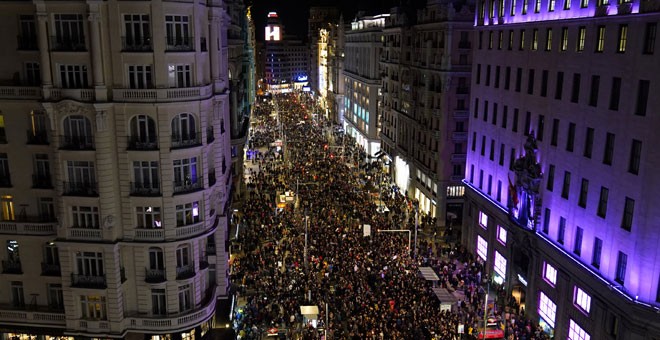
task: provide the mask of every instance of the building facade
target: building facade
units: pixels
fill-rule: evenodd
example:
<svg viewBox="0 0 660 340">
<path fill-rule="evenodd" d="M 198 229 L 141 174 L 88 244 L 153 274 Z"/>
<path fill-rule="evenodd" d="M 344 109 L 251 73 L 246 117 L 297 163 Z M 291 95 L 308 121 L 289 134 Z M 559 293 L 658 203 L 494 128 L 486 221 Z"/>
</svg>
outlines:
<svg viewBox="0 0 660 340">
<path fill-rule="evenodd" d="M 18 338 L 71 339 L 76 337 L 150 339 L 174 338 L 193 339 L 202 337 L 212 325 L 217 298 L 226 295 L 228 258 L 225 248 L 230 198 L 228 184 L 231 180 L 230 127 L 226 47 L 229 19 L 225 2 L 213 0 L 203 4 L 174 2 L 33 1 L 0 3 L 3 33 L 0 72 L 0 192 L 2 210 L 0 228 L 2 271 L 0 278 L 0 329 L 3 338 Z"/>
<path fill-rule="evenodd" d="M 308 43 L 310 47 L 308 77 L 310 88 L 315 94 L 319 94 L 323 91 L 327 91 L 327 72 L 328 44 L 330 36 L 330 28 L 338 23 L 340 13 L 338 8 L 334 7 L 311 7 L 308 20 Z"/>
<path fill-rule="evenodd" d="M 345 27 L 343 15 L 340 15 L 337 25 L 329 25 L 328 30 L 327 55 L 327 88 L 325 101 L 327 105 L 327 115 L 329 120 L 338 125 L 343 126 L 344 112 L 344 75 L 343 77 L 344 61 Z"/>
<path fill-rule="evenodd" d="M 453 223 L 460 226 L 462 216 L 463 188 L 462 182 L 467 145 L 468 110 L 473 16 L 474 12 L 471 5 L 440 1 L 429 1 L 425 8 L 412 13 L 402 8 L 393 8 L 383 30 L 383 52 L 381 56 L 383 103 L 381 107 L 381 135 L 383 149 L 388 159 L 389 169 L 398 187 L 410 197 L 419 200 L 419 210 L 437 219 L 437 226 L 443 226 Z"/>
<path fill-rule="evenodd" d="M 264 65 L 264 80 L 266 91 L 273 93 L 285 93 L 300 89 L 308 84 L 309 52 L 309 47 L 294 36 L 284 35 L 284 27 L 276 12 L 269 12 L 267 20 L 263 55 Z"/>
<path fill-rule="evenodd" d="M 660 57 L 656 47 L 657 25 L 660 17 L 658 1 L 566 1 L 540 0 L 536 1 L 480 1 L 475 19 L 478 37 L 474 52 L 471 113 L 466 175 L 466 221 L 463 242 L 485 261 L 490 277 L 512 292 L 528 314 L 558 339 L 660 339 L 660 252 L 656 209 L 658 176 L 653 172 L 660 156 L 653 147 L 658 136 L 653 127 L 659 125 L 653 112 L 660 110 L 660 98 L 651 95 L 660 83 Z"/>
</svg>

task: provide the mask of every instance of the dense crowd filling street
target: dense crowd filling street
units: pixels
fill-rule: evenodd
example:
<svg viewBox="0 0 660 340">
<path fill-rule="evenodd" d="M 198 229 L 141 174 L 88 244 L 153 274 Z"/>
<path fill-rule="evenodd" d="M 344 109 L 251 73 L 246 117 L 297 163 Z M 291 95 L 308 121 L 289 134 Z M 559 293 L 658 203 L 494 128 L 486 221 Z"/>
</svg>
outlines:
<svg viewBox="0 0 660 340">
<path fill-rule="evenodd" d="M 502 328 L 507 339 L 548 339 L 537 326 L 527 321 L 514 300 L 494 284 L 485 285 L 484 265 L 465 249 L 450 242 L 451 235 L 435 235 L 435 219 L 421 215 L 415 224 L 415 203 L 393 187 L 379 160 L 371 158 L 337 127 L 316 115 L 313 101 L 304 94 L 278 95 L 273 102 L 261 103 L 255 110 L 246 159 L 246 195 L 238 218 L 240 253 L 232 257 L 231 290 L 243 303 L 234 312 L 234 327 L 240 339 L 262 339 L 269 333 L 292 339 L 453 339 L 472 339 L 484 324 L 484 306 L 487 290 L 496 297 L 488 315 Z M 436 285 L 458 293 L 459 299 L 450 310 L 441 311 L 441 302 L 432 290 L 434 284 L 421 277 L 418 267 L 432 267 L 439 279 Z M 414 230 L 416 224 L 426 232 L 414 250 L 409 248 L 409 232 L 386 232 L 382 230 Z M 301 305 L 318 307 L 318 315 L 301 315 Z M 370 225 L 370 232 L 365 234 L 364 225 Z M 459 324 L 463 326 L 463 334 L 459 334 Z M 385 210 L 376 202 L 384 202 Z"/>
</svg>

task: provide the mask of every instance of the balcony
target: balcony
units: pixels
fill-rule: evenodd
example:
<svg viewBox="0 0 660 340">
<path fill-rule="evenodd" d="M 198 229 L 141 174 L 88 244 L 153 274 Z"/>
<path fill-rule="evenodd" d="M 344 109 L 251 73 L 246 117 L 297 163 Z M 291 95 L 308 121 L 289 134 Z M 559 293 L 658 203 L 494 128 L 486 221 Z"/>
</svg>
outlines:
<svg viewBox="0 0 660 340">
<path fill-rule="evenodd" d="M 44 276 L 61 276 L 61 271 L 60 264 L 53 264 L 41 262 L 41 275 Z"/>
<path fill-rule="evenodd" d="M 632 2 L 623 2 L 619 4 L 618 3 L 617 14 L 621 15 L 626 14 L 631 14 L 632 12 Z"/>
<path fill-rule="evenodd" d="M 71 136 L 62 135 L 60 138 L 60 149 L 65 150 L 95 150 L 94 140 L 94 136 Z"/>
<path fill-rule="evenodd" d="M 183 181 L 179 182 L 177 181 L 173 182 L 173 194 L 181 194 L 193 192 L 203 189 L 203 177 L 202 176 L 192 179 L 188 178 Z"/>
<path fill-rule="evenodd" d="M 213 126 L 209 126 L 211 127 L 207 127 L 207 144 L 208 144 L 212 143 L 215 139 L 214 130 Z"/>
<path fill-rule="evenodd" d="M 454 111 L 453 114 L 453 118 L 457 120 L 465 120 L 469 119 L 469 112 L 466 110 L 462 110 L 460 111 Z"/>
<path fill-rule="evenodd" d="M 471 47 L 471 42 L 469 41 L 459 41 L 458 46 L 459 49 L 470 49 Z"/>
<path fill-rule="evenodd" d="M 49 145 L 48 136 L 47 132 L 45 131 L 33 131 L 32 129 L 28 129 L 30 130 L 27 130 L 27 144 L 32 145 Z"/>
<path fill-rule="evenodd" d="M 3 259 L 2 264 L 2 273 L 5 274 L 23 274 L 21 262 L 18 260 L 14 260 L 4 261 Z"/>
<path fill-rule="evenodd" d="M 3 188 L 12 188 L 11 177 L 9 173 L 6 174 L 3 174 L 2 178 L 1 176 L 0 179 L 0 187 Z"/>
<path fill-rule="evenodd" d="M 42 308 L 38 308 L 35 310 L 19 310 L 11 308 L 0 307 L 0 323 L 12 325 L 23 324 L 29 324 L 33 327 L 37 327 L 42 325 L 45 327 L 53 327 L 62 328 L 66 326 L 66 321 L 63 308 L 60 312 L 50 311 Z"/>
<path fill-rule="evenodd" d="M 609 4 L 603 4 L 598 6 L 597 6 L 595 11 L 594 16 L 607 16 L 609 12 Z"/>
<path fill-rule="evenodd" d="M 0 86 L 0 99 L 28 99 L 37 100 L 42 99 L 42 91 L 40 87 L 27 87 L 5 86 Z"/>
<path fill-rule="evenodd" d="M 58 101 L 64 99 L 71 99 L 83 102 L 93 102 L 95 99 L 95 90 L 88 88 L 54 88 L 50 90 L 50 95 L 47 99 L 54 101 Z"/>
<path fill-rule="evenodd" d="M 166 39 L 166 52 L 185 52 L 194 51 L 194 40 L 192 36 L 181 36 L 177 37 L 168 36 Z"/>
<path fill-rule="evenodd" d="M 128 150 L 145 151 L 149 151 L 158 150 L 158 143 L 156 137 L 151 137 L 147 138 L 138 136 L 128 136 Z"/>
<path fill-rule="evenodd" d="M 210 171 L 209 169 L 208 177 L 209 187 L 213 186 L 216 182 L 217 181 L 216 178 L 215 169 L 211 169 Z"/>
<path fill-rule="evenodd" d="M 113 98 L 115 102 L 147 102 L 145 103 L 162 102 L 191 101 L 205 99 L 212 95 L 212 85 L 203 85 L 205 86 L 178 88 L 154 89 L 113 89 Z M 3 94 L 0 90 L 0 96 Z"/>
<path fill-rule="evenodd" d="M 38 50 L 37 36 L 35 35 L 27 36 L 23 36 L 19 35 L 18 37 L 17 35 L 17 42 L 18 50 L 30 51 L 34 51 Z"/>
<path fill-rule="evenodd" d="M 134 233 L 133 240 L 138 241 L 165 241 L 165 233 L 163 229 L 157 228 L 135 228 Z"/>
<path fill-rule="evenodd" d="M 194 236 L 202 233 L 206 229 L 205 226 L 205 221 L 202 221 L 197 223 L 183 226 L 180 226 L 175 229 L 176 231 L 175 235 L 177 239 L 185 238 Z"/>
<path fill-rule="evenodd" d="M 464 153 L 453 153 L 451 156 L 451 161 L 454 162 L 465 162 L 466 160 L 466 154 Z"/>
<path fill-rule="evenodd" d="M 642 13 L 656 12 L 660 12 L 660 0 L 641 0 L 640 3 L 639 12 Z"/>
<path fill-rule="evenodd" d="M 62 36 L 51 36 L 50 43 L 51 41 L 51 51 L 58 51 L 81 52 L 87 50 L 85 43 L 85 37 L 83 36 L 70 37 Z"/>
<path fill-rule="evenodd" d="M 176 279 L 179 280 L 183 280 L 191 278 L 195 276 L 194 264 L 191 263 L 191 264 L 179 267 L 176 268 Z"/>
<path fill-rule="evenodd" d="M 68 239 L 85 240 L 90 240 L 97 241 L 102 240 L 103 234 L 101 229 L 89 228 L 80 228 L 72 227 L 68 229 L 67 237 Z"/>
<path fill-rule="evenodd" d="M 97 276 L 89 275 L 73 274 L 72 272 L 71 277 L 72 287 L 80 288 L 103 289 L 107 289 L 106 276 L 104 275 Z"/>
<path fill-rule="evenodd" d="M 146 268 L 145 271 L 145 282 L 154 284 L 161 283 L 166 281 L 166 274 L 165 269 L 152 269 Z"/>
<path fill-rule="evenodd" d="M 57 220 L 53 217 L 45 215 L 43 216 L 28 216 L 11 221 L 4 221 L 0 222 L 0 234 L 34 235 L 40 236 L 51 235 L 55 235 L 57 227 Z"/>
<path fill-rule="evenodd" d="M 207 319 L 213 315 L 215 311 L 216 301 L 214 297 L 215 287 L 211 286 L 208 290 L 207 298 L 205 298 L 202 306 L 198 309 L 192 310 L 176 315 L 160 315 L 148 318 L 134 315 L 125 317 L 121 327 L 134 330 L 139 330 L 154 333 L 162 333 L 168 330 L 179 329 L 184 329 L 192 327 Z"/>
<path fill-rule="evenodd" d="M 192 132 L 192 133 L 180 135 L 172 135 L 171 140 L 171 149 L 176 149 L 200 146 L 202 145 L 200 135 L 202 135 L 198 132 Z"/>
<path fill-rule="evenodd" d="M 63 195 L 72 196 L 94 197 L 98 196 L 98 187 L 97 182 L 63 182 Z"/>
<path fill-rule="evenodd" d="M 53 186 L 52 181 L 50 175 L 44 174 L 33 174 L 32 177 L 32 188 L 45 189 L 53 189 Z"/>
<path fill-rule="evenodd" d="M 153 49 L 151 39 L 151 37 L 140 37 L 122 36 L 122 52 L 151 52 Z"/>
<path fill-rule="evenodd" d="M 153 197 L 161 195 L 161 190 L 159 187 L 158 183 L 138 182 L 130 182 L 130 196 L 136 196 Z"/>
</svg>

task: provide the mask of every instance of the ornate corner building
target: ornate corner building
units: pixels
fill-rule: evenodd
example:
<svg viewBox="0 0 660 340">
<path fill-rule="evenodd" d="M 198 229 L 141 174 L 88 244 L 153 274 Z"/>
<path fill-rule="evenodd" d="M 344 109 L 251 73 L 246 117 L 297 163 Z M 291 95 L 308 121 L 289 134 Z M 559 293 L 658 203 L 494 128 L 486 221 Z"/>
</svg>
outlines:
<svg viewBox="0 0 660 340">
<path fill-rule="evenodd" d="M 654 147 L 658 135 L 655 129 L 660 101 L 655 95 L 660 79 L 660 54 L 657 50 L 657 28 L 660 17 L 660 4 L 657 0 L 623 1 L 580 0 L 492 1 L 478 1 L 475 19 L 476 35 L 471 91 L 469 141 L 465 178 L 466 190 L 466 216 L 462 241 L 485 262 L 489 277 L 512 293 L 521 309 L 557 339 L 660 339 L 660 234 L 657 227 L 658 213 L 653 207 L 658 200 L 656 164 L 660 158 Z"/>
<path fill-rule="evenodd" d="M 0 235 L 2 270 L 0 277 L 0 326 L 2 337 L 38 336 L 45 339 L 82 337 L 142 339 L 201 338 L 212 326 L 217 298 L 227 295 L 228 254 L 226 248 L 231 199 L 232 167 L 231 143 L 234 130 L 230 104 L 244 111 L 247 94 L 238 90 L 236 100 L 229 98 L 243 61 L 234 61 L 235 12 L 222 1 L 194 2 L 147 1 L 20 1 L 0 3 L 3 32 L 2 64 L 0 68 Z"/>
</svg>

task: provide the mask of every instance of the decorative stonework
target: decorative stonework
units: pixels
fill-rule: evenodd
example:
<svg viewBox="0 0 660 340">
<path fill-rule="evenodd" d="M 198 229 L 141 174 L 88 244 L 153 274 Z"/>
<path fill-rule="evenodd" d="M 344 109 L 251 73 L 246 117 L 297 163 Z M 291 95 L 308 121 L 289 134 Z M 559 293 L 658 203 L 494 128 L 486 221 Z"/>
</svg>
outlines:
<svg viewBox="0 0 660 340">
<path fill-rule="evenodd" d="M 523 156 L 514 161 L 513 168 L 515 179 L 514 184 L 509 177 L 509 194 L 508 205 L 510 217 L 521 226 L 534 230 L 536 227 L 536 220 L 540 214 L 540 202 L 539 189 L 542 178 L 541 166 L 537 160 L 537 154 L 538 147 L 533 132 L 530 133 L 524 146 L 525 152 Z"/>
<path fill-rule="evenodd" d="M 98 132 L 106 130 L 107 126 L 107 115 L 106 111 L 97 111 L 96 114 L 96 122 L 97 130 Z"/>
</svg>

